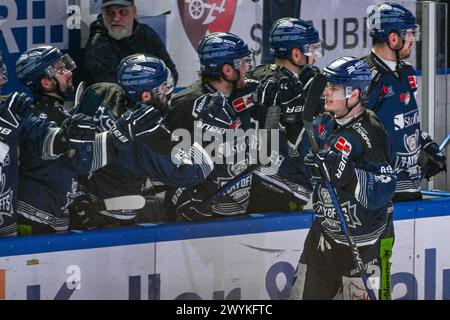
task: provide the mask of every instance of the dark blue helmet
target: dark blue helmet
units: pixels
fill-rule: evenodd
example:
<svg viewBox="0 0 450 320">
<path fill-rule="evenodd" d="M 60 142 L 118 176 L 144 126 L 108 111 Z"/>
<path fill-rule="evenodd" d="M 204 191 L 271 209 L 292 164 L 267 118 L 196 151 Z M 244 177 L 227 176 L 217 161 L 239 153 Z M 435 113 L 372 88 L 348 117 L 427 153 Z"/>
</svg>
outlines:
<svg viewBox="0 0 450 320">
<path fill-rule="evenodd" d="M 118 66 L 117 80 L 127 95 L 133 100 L 139 100 L 143 91 L 150 91 L 158 95 L 161 94 L 169 94 L 173 89 L 173 79 L 170 70 L 168 69 L 163 61 L 149 54 L 134 54 L 123 59 Z M 163 85 L 167 88 L 162 88 Z"/>
<path fill-rule="evenodd" d="M 22 83 L 32 90 L 39 88 L 39 81 L 43 76 L 54 77 L 57 72 L 61 72 L 61 69 L 71 71 L 75 69 L 76 65 L 70 56 L 61 52 L 58 48 L 50 46 L 40 46 L 29 49 L 20 56 L 16 62 L 16 76 Z M 55 67 L 56 62 L 61 62 L 61 66 Z"/>
<path fill-rule="evenodd" d="M 352 89 L 359 88 L 361 92 L 360 95 L 364 97 L 366 93 L 372 78 L 370 67 L 362 60 L 349 56 L 344 56 L 336 59 L 323 69 L 323 73 L 327 79 L 329 84 L 341 86 Z"/>
<path fill-rule="evenodd" d="M 249 49 L 247 44 L 239 37 L 231 33 L 219 32 L 212 33 L 204 37 L 200 42 L 197 51 L 199 56 L 202 73 L 215 76 L 222 76 L 221 67 L 225 64 L 233 65 L 235 69 L 239 69 L 239 63 L 240 59 L 245 58 L 252 55 L 252 51 Z"/>
<path fill-rule="evenodd" d="M 416 24 L 416 18 L 409 10 L 399 4 L 386 2 L 385 3 L 381 3 L 375 6 L 369 14 L 367 22 L 370 36 L 375 39 L 381 42 L 385 42 L 391 32 L 398 32 L 404 40 L 407 31 L 412 31 L 415 36 L 415 40 L 419 40 L 420 34 L 420 26 Z"/>
<path fill-rule="evenodd" d="M 316 53 L 321 55 L 319 34 L 313 26 L 302 20 L 295 18 L 281 18 L 274 23 L 269 33 L 269 41 L 271 46 L 270 53 L 274 56 L 281 59 L 286 59 L 290 58 L 292 49 L 299 48 L 306 56 L 310 51 L 310 45 L 316 45 Z"/>
</svg>

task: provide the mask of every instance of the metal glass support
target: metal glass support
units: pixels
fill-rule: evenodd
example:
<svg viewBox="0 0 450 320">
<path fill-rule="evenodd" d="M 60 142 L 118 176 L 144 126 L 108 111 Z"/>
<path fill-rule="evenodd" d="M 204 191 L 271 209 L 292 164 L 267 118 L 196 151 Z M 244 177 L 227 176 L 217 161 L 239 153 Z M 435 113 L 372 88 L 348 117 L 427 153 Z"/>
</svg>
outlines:
<svg viewBox="0 0 450 320">
<path fill-rule="evenodd" d="M 422 7 L 422 28 L 423 32 L 421 37 L 422 41 L 422 105 L 422 130 L 428 131 L 431 136 L 435 138 L 435 107 L 436 103 L 435 94 L 436 64 L 436 3 L 431 1 L 425 1 L 421 3 Z M 434 189 L 434 179 L 428 183 L 429 190 Z"/>
</svg>

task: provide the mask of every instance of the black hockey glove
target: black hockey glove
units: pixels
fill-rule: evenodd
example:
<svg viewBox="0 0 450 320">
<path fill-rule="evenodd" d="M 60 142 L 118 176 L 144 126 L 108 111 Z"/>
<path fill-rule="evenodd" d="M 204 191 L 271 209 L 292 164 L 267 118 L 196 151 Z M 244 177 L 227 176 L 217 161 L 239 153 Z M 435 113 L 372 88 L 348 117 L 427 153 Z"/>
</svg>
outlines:
<svg viewBox="0 0 450 320">
<path fill-rule="evenodd" d="M 317 154 L 309 153 L 305 158 L 305 164 L 311 168 L 312 178 L 313 179 L 319 182 L 324 182 L 319 168 L 325 163 L 328 171 L 331 183 L 335 186 L 350 192 L 354 192 L 356 185 L 355 164 L 342 153 L 337 153 L 331 150 L 329 151 L 322 151 Z"/>
<path fill-rule="evenodd" d="M 320 69 L 313 65 L 308 64 L 303 67 L 298 76 L 298 80 L 303 84 L 304 88 L 308 88 L 310 80 L 311 81 L 319 72 L 320 74 Z"/>
<path fill-rule="evenodd" d="M 131 146 L 134 140 L 140 137 L 144 137 L 154 132 L 159 128 L 162 120 L 161 113 L 156 109 L 154 107 L 139 103 L 136 109 L 129 110 L 121 116 L 113 126 L 110 131 L 112 133 L 113 143 L 116 148 L 124 150 L 128 150 Z"/>
<path fill-rule="evenodd" d="M 446 164 L 446 159 L 445 155 L 441 152 L 439 152 L 439 147 L 436 142 L 431 142 L 421 149 L 419 153 L 418 159 L 418 163 L 421 168 L 422 176 L 428 180 L 432 177 L 436 175 L 440 172 L 446 172 L 447 169 Z"/>
<path fill-rule="evenodd" d="M 93 118 L 83 114 L 76 114 L 64 120 L 59 131 L 58 132 L 55 137 L 53 146 L 54 154 L 59 155 L 67 152 L 72 149 L 77 149 L 81 144 L 86 143 L 92 143 L 95 139 L 95 131 L 96 127 Z"/>
<path fill-rule="evenodd" d="M 316 67 L 312 65 L 305 65 L 297 77 L 291 72 L 285 68 L 279 68 L 280 73 L 284 75 L 279 82 L 279 93 L 277 99 L 281 108 L 281 121 L 285 123 L 297 123 L 301 121 L 304 105 L 309 84 L 311 80 L 320 70 Z"/>
<path fill-rule="evenodd" d="M 267 107 L 272 106 L 275 102 L 278 91 L 278 84 L 276 78 L 269 78 L 271 79 L 262 80 L 256 88 L 253 94 L 252 98 L 254 103 Z"/>
<path fill-rule="evenodd" d="M 20 128 L 25 119 L 27 119 L 32 113 L 34 109 L 32 104 L 32 100 L 24 93 L 14 93 L 9 96 L 7 100 L 0 103 L 0 138 L 5 141 L 14 142 L 18 142 L 20 138 Z"/>
<path fill-rule="evenodd" d="M 84 192 L 80 192 L 72 201 L 68 206 L 68 209 L 70 217 L 70 230 L 83 230 L 88 229 L 88 225 L 90 221 L 89 210 L 91 205 L 91 201 L 89 197 Z"/>
<path fill-rule="evenodd" d="M 196 120 L 219 128 L 232 129 L 238 125 L 237 120 L 237 115 L 234 109 L 230 104 L 225 96 L 221 92 L 217 92 L 213 94 L 206 94 L 197 99 L 195 102 L 193 113 L 195 121 Z"/>
</svg>

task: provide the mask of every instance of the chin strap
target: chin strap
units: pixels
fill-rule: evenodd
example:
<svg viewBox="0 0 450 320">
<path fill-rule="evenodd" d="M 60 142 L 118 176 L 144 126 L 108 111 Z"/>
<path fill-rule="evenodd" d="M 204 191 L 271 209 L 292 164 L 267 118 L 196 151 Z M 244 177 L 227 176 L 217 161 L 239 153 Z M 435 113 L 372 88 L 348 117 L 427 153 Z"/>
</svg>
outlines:
<svg viewBox="0 0 450 320">
<path fill-rule="evenodd" d="M 354 108 L 358 105 L 361 100 L 360 94 L 358 97 L 358 100 L 351 106 L 348 105 L 348 102 L 349 98 L 346 98 L 346 106 L 347 112 L 342 116 L 338 117 L 334 116 L 336 120 L 337 119 L 342 119 L 346 117 L 353 109 Z"/>
<path fill-rule="evenodd" d="M 398 32 L 396 32 L 399 36 L 402 42 L 402 45 L 400 49 L 396 50 L 391 47 L 389 41 L 389 39 L 386 40 L 386 43 L 390 50 L 391 50 L 395 53 L 396 61 L 396 71 L 399 76 L 400 76 L 400 72 L 399 72 L 401 64 L 400 53 L 400 52 L 403 48 L 405 44 L 405 41 L 403 40 Z"/>
<path fill-rule="evenodd" d="M 292 58 L 291 56 L 289 59 L 290 63 L 301 70 L 305 65 L 301 65 L 296 63 Z"/>
<path fill-rule="evenodd" d="M 239 80 L 232 80 L 226 79 L 226 78 L 225 74 L 221 71 L 221 78 L 225 81 L 232 84 L 233 87 L 232 90 L 233 91 L 237 89 L 237 85 L 240 78 L 240 71 L 235 68 L 233 68 L 237 73 L 238 77 L 236 78 Z"/>
</svg>

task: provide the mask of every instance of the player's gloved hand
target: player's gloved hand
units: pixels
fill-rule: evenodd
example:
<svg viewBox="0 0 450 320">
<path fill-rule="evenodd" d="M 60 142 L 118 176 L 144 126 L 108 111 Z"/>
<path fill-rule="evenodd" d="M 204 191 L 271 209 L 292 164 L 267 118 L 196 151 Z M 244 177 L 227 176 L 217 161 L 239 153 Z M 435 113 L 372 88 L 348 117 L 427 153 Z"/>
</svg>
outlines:
<svg viewBox="0 0 450 320">
<path fill-rule="evenodd" d="M 297 123 L 301 121 L 304 106 L 309 85 L 311 80 L 320 70 L 316 67 L 312 65 L 305 65 L 297 76 L 287 69 L 282 67 L 278 69 L 283 76 L 279 82 L 279 88 L 278 99 L 281 110 L 281 121 L 285 123 Z"/>
<path fill-rule="evenodd" d="M 298 80 L 303 84 L 304 88 L 308 87 L 310 81 L 319 73 L 320 73 L 320 69 L 314 65 L 308 64 L 304 66 L 303 66 L 298 76 Z"/>
<path fill-rule="evenodd" d="M 140 137 L 143 137 L 153 133 L 159 128 L 162 121 L 161 113 L 154 107 L 143 104 L 138 104 L 137 108 L 125 112 L 116 122 L 113 126 L 110 131 L 112 134 L 113 143 L 116 148 L 124 150 L 128 150 L 131 146 L 134 140 Z"/>
<path fill-rule="evenodd" d="M 53 146 L 54 154 L 59 155 L 65 153 L 70 150 L 79 148 L 81 144 L 89 143 L 93 143 L 95 139 L 95 130 L 96 128 L 95 123 L 92 117 L 82 114 L 76 114 L 66 119 L 65 119 L 55 137 Z"/>
<path fill-rule="evenodd" d="M 260 105 L 267 107 L 271 106 L 275 103 L 278 90 L 278 84 L 276 78 L 268 78 L 270 79 L 263 80 L 258 84 L 252 96 L 253 102 Z"/>
<path fill-rule="evenodd" d="M 11 103 L 11 112 L 15 115 L 22 120 L 26 119 L 27 118 L 32 114 L 34 110 L 34 106 L 32 104 L 32 99 L 25 93 L 22 93 L 18 94 L 14 94 L 9 102 L 10 105 Z M 12 104 L 11 100 L 13 100 Z"/>
<path fill-rule="evenodd" d="M 206 192 L 204 188 L 200 189 L 187 188 L 183 193 L 179 199 L 186 199 L 179 201 L 180 205 L 176 209 L 178 221 L 196 221 L 207 220 L 213 218 L 214 216 L 212 209 L 212 204 L 210 204 L 206 201 L 209 195 Z M 217 186 L 211 181 L 205 179 L 204 183 L 210 183 L 212 188 L 217 188 Z"/>
<path fill-rule="evenodd" d="M 217 92 L 213 94 L 206 94 L 202 96 L 195 101 L 193 114 L 195 120 L 214 126 L 221 128 L 230 129 L 236 128 L 239 124 L 237 120 L 237 115 L 233 107 L 229 103 L 227 98 L 220 92 Z"/>
<path fill-rule="evenodd" d="M 0 138 L 5 141 L 14 142 L 18 142 L 20 133 L 20 128 L 23 123 L 32 113 L 34 109 L 31 98 L 30 98 L 24 93 L 13 93 L 4 103 L 0 104 L 0 126 L 3 128 L 0 131 Z"/>
<path fill-rule="evenodd" d="M 295 123 L 301 121 L 301 115 L 303 111 L 305 99 L 304 94 L 304 85 L 292 72 L 285 68 L 278 68 L 279 71 L 283 76 L 280 78 L 278 83 L 279 89 L 277 97 L 277 103 L 281 109 L 281 116 L 280 121 L 287 123 Z"/>
<path fill-rule="evenodd" d="M 84 192 L 80 192 L 72 201 L 67 208 L 69 212 L 70 218 L 70 230 L 83 230 L 88 229 L 90 219 L 89 212 L 89 208 L 91 205 L 91 200 Z"/>
<path fill-rule="evenodd" d="M 418 158 L 418 163 L 421 168 L 422 176 L 428 180 L 440 172 L 447 172 L 446 162 L 446 158 L 444 154 L 439 151 L 439 147 L 436 142 L 431 142 L 426 145 L 420 150 Z"/>
<path fill-rule="evenodd" d="M 311 168 L 312 178 L 322 183 L 324 178 L 323 179 L 320 169 L 325 163 L 331 183 L 335 186 L 350 192 L 353 192 L 356 185 L 355 164 L 342 153 L 330 150 L 328 151 L 322 151 L 317 154 L 309 153 L 305 158 L 305 164 Z"/>
</svg>

